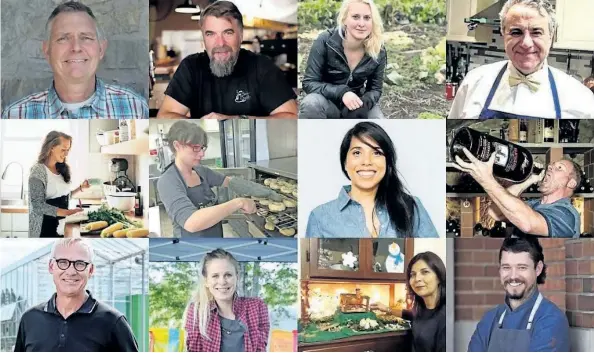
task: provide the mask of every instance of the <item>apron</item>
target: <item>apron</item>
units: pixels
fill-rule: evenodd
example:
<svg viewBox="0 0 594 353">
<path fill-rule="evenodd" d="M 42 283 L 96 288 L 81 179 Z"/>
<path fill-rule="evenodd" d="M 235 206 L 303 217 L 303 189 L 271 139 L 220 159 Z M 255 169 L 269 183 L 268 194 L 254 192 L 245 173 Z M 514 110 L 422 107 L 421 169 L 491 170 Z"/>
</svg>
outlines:
<svg viewBox="0 0 594 353">
<path fill-rule="evenodd" d="M 192 187 L 188 187 L 179 171 L 174 163 L 170 166 L 175 169 L 178 175 L 186 187 L 187 196 L 197 209 L 200 209 L 217 205 L 216 195 L 215 195 L 210 186 L 203 177 L 199 175 L 201 183 L 200 185 Z M 185 230 L 182 225 L 178 225 L 180 230 L 180 236 L 216 237 L 221 238 L 223 237 L 223 231 L 222 222 L 220 222 L 211 227 L 198 232 L 192 233 Z"/>
<path fill-rule="evenodd" d="M 532 308 L 529 318 L 527 326 L 525 330 L 507 329 L 502 328 L 504 317 L 506 313 L 506 309 L 501 315 L 498 323 L 491 332 L 487 352 L 528 352 L 530 346 L 533 328 L 532 327 L 532 323 L 535 315 L 541 303 L 543 298 L 541 293 L 539 293 L 537 299 Z"/>
<path fill-rule="evenodd" d="M 479 117 L 479 119 L 543 119 L 540 117 L 526 116 L 513 114 L 489 109 L 496 91 L 501 81 L 503 75 L 507 68 L 507 64 L 501 69 L 490 91 Z M 548 67 L 548 76 L 554 102 L 556 115 L 556 119 L 561 119 L 561 111 L 557 89 L 551 69 Z"/>
<path fill-rule="evenodd" d="M 41 228 L 40 237 L 61 237 L 57 232 L 58 224 L 60 219 L 65 217 L 56 217 L 44 215 Z M 53 206 L 63 209 L 68 209 L 69 199 L 69 195 L 65 195 L 63 196 L 51 199 L 46 199 L 46 203 Z"/>
</svg>

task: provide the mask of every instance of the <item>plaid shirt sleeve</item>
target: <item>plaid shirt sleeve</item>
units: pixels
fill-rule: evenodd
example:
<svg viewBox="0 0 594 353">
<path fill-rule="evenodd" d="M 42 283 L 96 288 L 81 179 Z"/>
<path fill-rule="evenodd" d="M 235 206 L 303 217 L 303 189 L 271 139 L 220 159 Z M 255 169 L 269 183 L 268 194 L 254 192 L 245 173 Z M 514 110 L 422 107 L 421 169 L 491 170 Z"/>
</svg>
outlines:
<svg viewBox="0 0 594 353">
<path fill-rule="evenodd" d="M 202 352 L 202 338 L 199 331 L 198 319 L 195 323 L 194 312 L 194 303 L 190 303 L 188 307 L 185 325 L 186 335 L 186 350 L 189 352 Z"/>
<path fill-rule="evenodd" d="M 268 342 L 270 330 L 270 323 L 268 310 L 265 302 L 261 300 L 257 300 L 257 304 L 258 316 L 260 319 L 258 332 L 259 336 L 256 340 L 255 351 L 261 352 L 265 352 L 267 349 Z"/>
</svg>

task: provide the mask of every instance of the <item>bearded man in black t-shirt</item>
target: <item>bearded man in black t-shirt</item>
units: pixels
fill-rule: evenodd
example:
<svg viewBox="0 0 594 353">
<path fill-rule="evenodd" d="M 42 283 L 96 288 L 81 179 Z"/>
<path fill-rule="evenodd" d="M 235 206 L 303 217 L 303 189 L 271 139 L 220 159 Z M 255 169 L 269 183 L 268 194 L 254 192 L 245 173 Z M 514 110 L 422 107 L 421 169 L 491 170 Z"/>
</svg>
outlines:
<svg viewBox="0 0 594 353">
<path fill-rule="evenodd" d="M 206 8 L 203 12 L 200 22 L 206 52 L 191 55 L 182 60 L 166 90 L 166 95 L 157 115 L 158 118 L 186 118 L 190 112 L 190 118 L 214 118 L 218 119 L 241 118 L 297 118 L 297 110 L 296 95 L 280 69 L 268 58 L 240 48 L 243 38 L 243 28 L 242 15 L 234 4 L 228 1 L 217 1 Z"/>
</svg>

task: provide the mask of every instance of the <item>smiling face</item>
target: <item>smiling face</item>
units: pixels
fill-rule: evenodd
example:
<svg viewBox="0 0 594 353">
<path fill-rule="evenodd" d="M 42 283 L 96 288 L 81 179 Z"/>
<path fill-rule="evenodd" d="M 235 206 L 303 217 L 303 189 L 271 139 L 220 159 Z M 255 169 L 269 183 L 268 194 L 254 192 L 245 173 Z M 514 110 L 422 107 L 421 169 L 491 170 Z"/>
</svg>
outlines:
<svg viewBox="0 0 594 353">
<path fill-rule="evenodd" d="M 439 288 L 439 280 L 436 274 L 427 264 L 424 260 L 420 260 L 415 263 L 412 266 L 410 274 L 409 283 L 414 292 L 419 296 L 424 298 L 432 296 L 436 294 Z"/>
<path fill-rule="evenodd" d="M 372 20 L 371 9 L 369 5 L 361 2 L 349 4 L 349 6 L 346 17 L 343 23 L 347 33 L 347 37 L 351 37 L 356 40 L 364 40 L 371 34 L 372 28 Z"/>
<path fill-rule="evenodd" d="M 97 29 L 94 21 L 87 13 L 81 12 L 65 12 L 58 15 L 53 19 L 50 25 L 51 29 L 49 41 L 43 41 L 43 52 L 54 73 L 54 77 L 59 80 L 69 83 L 76 83 L 95 82 L 93 80 L 100 61 L 104 55 L 106 45 L 106 41 L 100 41 L 97 35 Z"/>
<path fill-rule="evenodd" d="M 93 264 L 89 264 L 83 271 L 77 271 L 73 263 L 65 270 L 60 269 L 53 258 L 49 265 L 49 271 L 52 275 L 58 296 L 75 297 L 84 294 L 87 283 L 93 274 L 94 270 Z M 55 252 L 54 259 L 64 259 L 72 261 L 80 261 L 91 262 L 91 255 L 85 246 L 77 242 L 67 246 L 57 246 Z"/>
<path fill-rule="evenodd" d="M 512 62 L 515 68 L 526 75 L 530 74 L 540 69 L 543 63 L 548 56 L 552 41 L 552 35 L 549 28 L 549 17 L 541 15 L 537 9 L 522 4 L 518 4 L 511 7 L 505 18 L 505 25 L 502 30 L 504 39 L 505 52 Z"/>
<path fill-rule="evenodd" d="M 202 31 L 205 47 L 210 60 L 210 67 L 213 74 L 218 77 L 223 77 L 231 74 L 237 60 L 243 36 L 241 27 L 236 19 L 224 17 L 207 16 L 202 23 Z"/>
<path fill-rule="evenodd" d="M 503 251 L 501 254 L 500 268 L 499 270 L 501 282 L 509 298 L 513 300 L 521 300 L 530 296 L 536 286 L 537 278 L 542 271 L 544 265 L 540 261 L 536 267 L 528 252 L 512 253 L 514 252 Z"/>
<path fill-rule="evenodd" d="M 346 156 L 345 169 L 351 181 L 352 186 L 362 190 L 370 190 L 376 188 L 384 177 L 386 172 L 386 160 L 384 153 L 375 141 L 366 137 L 362 137 L 362 140 L 356 137 L 352 137 L 349 149 Z"/>
<path fill-rule="evenodd" d="M 544 178 L 539 185 L 539 191 L 544 195 L 549 195 L 559 190 L 564 192 L 569 189 L 572 190 L 577 186 L 576 181 L 572 176 L 574 172 L 573 168 L 574 168 L 573 164 L 569 161 L 565 160 L 562 160 L 549 164 Z"/>
<path fill-rule="evenodd" d="M 71 148 L 71 141 L 62 137 L 60 137 L 60 144 L 52 148 L 50 152 L 50 159 L 54 159 L 57 163 L 65 163 L 67 157 Z"/>
<path fill-rule="evenodd" d="M 230 261 L 226 259 L 211 259 L 206 266 L 206 285 L 212 295 L 216 301 L 231 301 L 235 292 L 238 278 L 236 269 Z"/>
</svg>

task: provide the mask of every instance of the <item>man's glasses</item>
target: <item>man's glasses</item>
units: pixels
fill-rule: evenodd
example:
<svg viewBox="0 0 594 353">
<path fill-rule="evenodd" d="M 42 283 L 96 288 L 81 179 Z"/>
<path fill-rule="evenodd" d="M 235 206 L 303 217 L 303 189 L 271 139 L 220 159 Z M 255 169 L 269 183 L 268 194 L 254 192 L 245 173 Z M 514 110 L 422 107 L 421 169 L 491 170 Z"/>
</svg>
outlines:
<svg viewBox="0 0 594 353">
<path fill-rule="evenodd" d="M 85 270 L 90 263 L 80 260 L 73 261 L 66 259 L 54 259 L 59 269 L 64 271 L 68 269 L 71 265 L 74 265 L 74 269 L 79 272 L 81 272 Z"/>
</svg>

